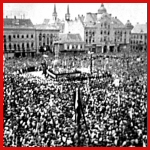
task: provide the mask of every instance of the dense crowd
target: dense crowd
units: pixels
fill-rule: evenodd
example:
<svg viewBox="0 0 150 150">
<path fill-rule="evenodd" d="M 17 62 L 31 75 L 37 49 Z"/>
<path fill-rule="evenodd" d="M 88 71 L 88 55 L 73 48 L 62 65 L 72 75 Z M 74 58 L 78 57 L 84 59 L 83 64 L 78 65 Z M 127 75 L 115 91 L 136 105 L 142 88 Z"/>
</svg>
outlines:
<svg viewBox="0 0 150 150">
<path fill-rule="evenodd" d="M 21 58 L 12 60 L 5 60 L 4 87 L 4 146 L 23 146 L 21 147 L 41 146 L 45 147 L 50 146 L 117 146 L 121 147 L 128 146 L 132 147 L 137 146 L 147 146 L 147 56 L 143 54 L 138 56 L 137 55 L 126 58 L 122 56 L 106 56 L 97 54 L 92 56 L 92 78 L 90 74 L 81 75 L 87 77 L 87 80 L 78 79 L 75 77 L 71 80 L 67 80 L 67 78 L 62 78 L 58 80 L 52 79 L 51 78 L 43 79 L 31 75 L 27 73 L 28 67 L 35 67 L 37 71 L 41 70 L 42 57 L 30 58 Z M 71 68 L 88 67 L 91 63 L 91 56 L 83 54 L 75 57 L 63 56 L 59 59 L 59 63 L 55 64 L 52 63 L 53 57 L 45 58 L 49 67 L 54 70 L 58 70 L 58 68 Z M 80 129 L 75 120 L 74 99 L 74 92 L 77 86 L 80 89 L 83 114 L 80 123 Z M 20 73 L 14 74 L 14 72 L 21 69 L 26 70 L 23 74 Z M 119 87 L 114 84 L 115 79 L 119 79 Z"/>
</svg>

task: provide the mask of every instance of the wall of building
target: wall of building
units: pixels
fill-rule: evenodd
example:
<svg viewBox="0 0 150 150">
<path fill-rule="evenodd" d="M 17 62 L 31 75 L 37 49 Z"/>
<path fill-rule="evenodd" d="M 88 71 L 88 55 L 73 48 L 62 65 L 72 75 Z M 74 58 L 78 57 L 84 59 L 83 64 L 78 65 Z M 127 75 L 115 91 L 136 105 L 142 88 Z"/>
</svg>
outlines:
<svg viewBox="0 0 150 150">
<path fill-rule="evenodd" d="M 130 42 L 131 46 L 131 50 L 134 51 L 138 51 L 147 50 L 147 34 L 143 33 L 132 33 L 131 38 L 131 44 Z"/>
<path fill-rule="evenodd" d="M 39 52 L 40 47 L 46 47 L 44 46 L 48 47 L 49 45 L 49 47 L 52 51 L 53 47 L 53 42 L 57 39 L 58 39 L 59 30 L 54 30 L 40 29 L 36 29 L 36 47 L 38 54 Z"/>
<path fill-rule="evenodd" d="M 35 42 L 35 29 L 27 28 L 4 28 L 4 52 L 11 52 L 9 53 L 15 52 L 13 53 L 20 52 L 24 52 L 22 51 L 29 52 L 34 52 L 36 51 Z"/>
</svg>

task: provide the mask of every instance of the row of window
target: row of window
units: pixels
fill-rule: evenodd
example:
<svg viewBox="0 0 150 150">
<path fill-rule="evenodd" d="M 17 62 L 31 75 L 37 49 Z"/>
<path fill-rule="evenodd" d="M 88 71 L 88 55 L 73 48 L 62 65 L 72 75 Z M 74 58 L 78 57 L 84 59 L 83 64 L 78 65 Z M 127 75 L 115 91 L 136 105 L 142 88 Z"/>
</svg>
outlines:
<svg viewBox="0 0 150 150">
<path fill-rule="evenodd" d="M 86 35 L 87 37 L 88 35 L 91 36 L 95 36 L 95 32 L 91 31 L 88 32 L 87 30 Z"/>
<path fill-rule="evenodd" d="M 4 42 L 6 42 L 7 37 L 8 39 L 8 40 L 10 43 L 13 37 L 14 39 L 17 38 L 34 38 L 34 35 L 33 34 L 29 35 L 28 34 L 26 35 L 22 35 L 19 34 L 15 35 L 8 35 L 8 38 L 5 34 L 4 37 Z"/>
<path fill-rule="evenodd" d="M 104 30 L 106 31 L 101 31 L 100 34 L 103 35 L 101 34 L 108 35 L 110 34 L 110 31 L 108 31 Z"/>
<path fill-rule="evenodd" d="M 30 43 L 26 43 L 26 47 L 25 48 L 25 43 L 19 44 L 13 44 L 9 43 L 8 45 L 4 44 L 4 50 L 22 50 L 20 49 L 24 50 L 28 49 L 26 50 L 33 49 L 34 45 L 34 43 L 28 44 Z"/>
<path fill-rule="evenodd" d="M 104 28 L 102 27 L 106 28 L 110 28 L 110 27 L 109 23 L 108 26 L 106 22 L 105 23 L 101 23 L 101 28 Z"/>
<path fill-rule="evenodd" d="M 144 44 L 142 43 L 146 44 L 146 41 L 145 43 L 142 41 L 131 41 L 131 44 Z"/>
<path fill-rule="evenodd" d="M 122 32 L 124 31 L 115 31 L 114 33 L 115 35 L 119 34 L 120 35 L 125 34 L 126 36 L 127 32 L 126 31 Z"/>
<path fill-rule="evenodd" d="M 145 36 L 143 35 L 132 35 L 132 38 L 135 39 L 143 39 L 144 36 L 145 38 L 146 40 L 147 38 L 146 34 Z"/>
<path fill-rule="evenodd" d="M 91 43 L 91 42 L 94 43 L 95 41 L 96 40 L 90 38 L 88 39 L 90 40 L 86 39 L 86 43 L 92 44 Z"/>
<path fill-rule="evenodd" d="M 101 36 L 102 34 L 107 35 L 105 34 L 110 35 L 110 31 L 103 30 L 105 31 L 101 30 L 100 32 Z M 125 35 L 127 34 L 126 30 L 124 33 L 121 31 L 115 31 L 114 34 L 117 35 L 118 35 L 118 34 L 122 36 L 122 34 L 126 34 Z M 90 32 L 86 32 L 86 36 L 95 36 L 95 32 L 89 31 Z"/>
<path fill-rule="evenodd" d="M 82 45 L 78 46 L 79 45 L 67 45 L 67 49 L 82 49 L 84 47 Z"/>
</svg>

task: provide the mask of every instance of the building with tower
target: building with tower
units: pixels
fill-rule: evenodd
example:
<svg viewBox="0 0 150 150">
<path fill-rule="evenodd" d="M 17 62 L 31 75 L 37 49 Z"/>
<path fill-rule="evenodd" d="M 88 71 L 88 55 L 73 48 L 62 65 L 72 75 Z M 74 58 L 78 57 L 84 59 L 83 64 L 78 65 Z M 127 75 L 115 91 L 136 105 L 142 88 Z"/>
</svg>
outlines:
<svg viewBox="0 0 150 150">
<path fill-rule="evenodd" d="M 57 14 L 56 9 L 56 5 L 54 3 L 54 11 L 52 15 L 53 17 L 53 21 L 55 21 L 56 23 L 57 19 Z"/>
<path fill-rule="evenodd" d="M 64 33 L 78 33 L 86 43 L 85 45 L 85 49 L 88 51 L 93 51 L 98 53 L 115 52 L 119 52 L 123 50 L 124 45 L 129 45 L 130 41 L 131 31 L 133 28 L 133 27 L 129 20 L 127 22 L 125 25 L 116 17 L 112 17 L 112 15 L 107 13 L 107 11 L 103 4 L 101 4 L 100 8 L 99 8 L 97 13 L 92 13 L 90 12 L 86 14 L 86 17 L 78 15 L 78 17 L 73 20 L 65 20 L 65 26 Z"/>
<path fill-rule="evenodd" d="M 70 21 L 70 15 L 69 8 L 69 4 L 67 7 L 67 13 L 65 15 L 65 19 L 66 21 Z"/>
</svg>

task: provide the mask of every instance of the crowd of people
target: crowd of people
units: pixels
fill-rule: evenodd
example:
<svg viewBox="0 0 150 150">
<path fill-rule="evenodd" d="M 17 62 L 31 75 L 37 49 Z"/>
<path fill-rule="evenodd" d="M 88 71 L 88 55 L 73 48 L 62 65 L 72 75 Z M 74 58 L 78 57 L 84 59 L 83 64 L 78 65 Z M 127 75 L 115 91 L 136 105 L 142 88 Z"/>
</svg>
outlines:
<svg viewBox="0 0 150 150">
<path fill-rule="evenodd" d="M 4 146 L 8 147 L 12 146 L 17 147 L 33 147 L 74 146 L 93 146 L 134 147 L 139 146 L 143 147 L 147 146 L 147 58 L 146 54 L 131 56 L 127 58 L 122 56 L 108 56 L 95 54 L 91 57 L 86 54 L 80 54 L 82 55 L 72 57 L 68 56 L 61 56 L 57 64 L 52 64 L 54 58 L 49 56 L 47 59 L 47 64 L 51 69 L 56 70 L 59 68 L 69 69 L 83 67 L 89 67 L 92 60 L 92 74 L 83 74 L 80 78 L 74 77 L 73 80 L 68 80 L 67 78 L 53 79 L 49 77 L 44 79 L 27 74 L 29 67 L 34 67 L 36 71 L 42 70 L 41 64 L 43 60 L 42 56 L 34 58 L 24 58 L 5 60 L 4 69 Z M 74 92 L 78 86 L 80 90 L 80 98 L 82 105 L 82 116 L 79 124 L 77 124 L 75 119 L 74 96 Z M 115 79 L 119 79 L 119 86 L 114 84 Z M 15 74 L 13 73 L 21 69 L 24 70 Z"/>
</svg>

